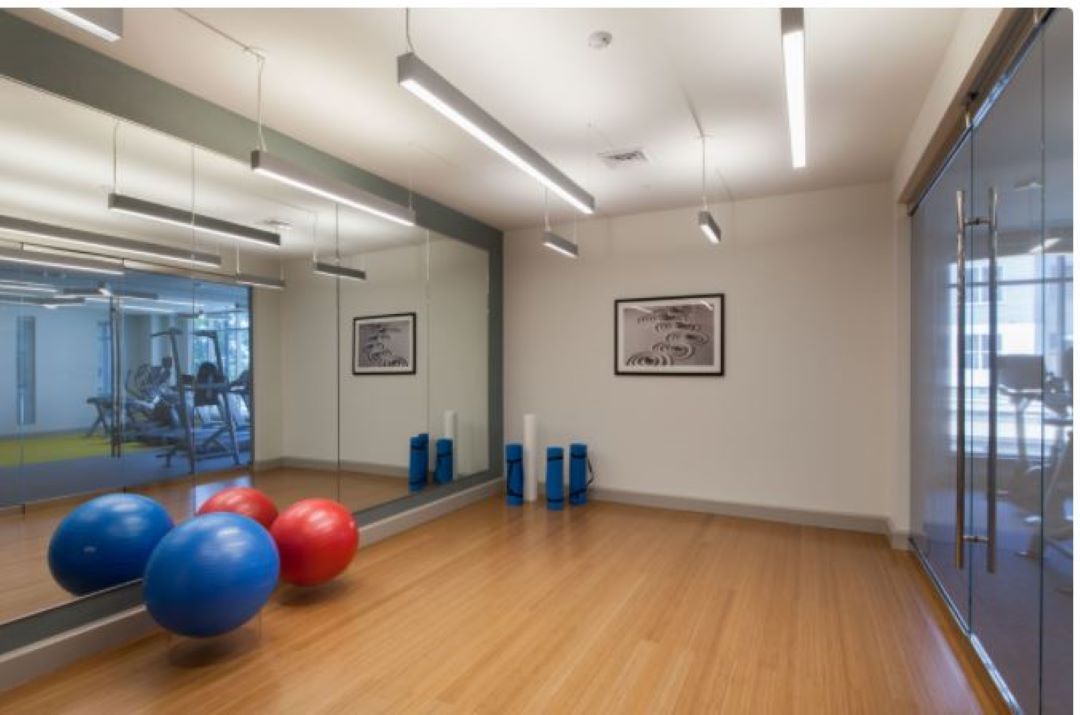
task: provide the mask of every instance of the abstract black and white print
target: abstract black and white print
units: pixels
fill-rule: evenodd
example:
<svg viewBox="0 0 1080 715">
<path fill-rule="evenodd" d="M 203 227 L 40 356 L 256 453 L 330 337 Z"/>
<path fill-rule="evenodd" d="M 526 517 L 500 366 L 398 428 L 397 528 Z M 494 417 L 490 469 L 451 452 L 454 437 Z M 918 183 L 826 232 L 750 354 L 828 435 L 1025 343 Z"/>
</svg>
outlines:
<svg viewBox="0 0 1080 715">
<path fill-rule="evenodd" d="M 697 296 L 622 300 L 615 302 L 616 338 L 616 374 L 681 375 L 723 375 L 723 294 Z"/>
<path fill-rule="evenodd" d="M 416 370 L 415 359 L 415 313 L 400 314 L 354 318 L 353 325 L 353 375 L 374 374 L 414 374 Z"/>
</svg>

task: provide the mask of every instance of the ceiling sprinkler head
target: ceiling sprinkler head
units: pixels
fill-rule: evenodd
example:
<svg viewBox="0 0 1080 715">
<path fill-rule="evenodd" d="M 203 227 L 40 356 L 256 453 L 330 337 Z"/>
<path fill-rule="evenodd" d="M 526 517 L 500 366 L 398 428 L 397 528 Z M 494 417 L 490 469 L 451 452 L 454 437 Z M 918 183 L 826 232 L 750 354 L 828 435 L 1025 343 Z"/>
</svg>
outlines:
<svg viewBox="0 0 1080 715">
<path fill-rule="evenodd" d="M 606 31 L 596 31 L 589 35 L 588 42 L 589 46 L 596 50 L 601 50 L 607 48 L 612 42 L 613 38 L 611 33 Z"/>
</svg>

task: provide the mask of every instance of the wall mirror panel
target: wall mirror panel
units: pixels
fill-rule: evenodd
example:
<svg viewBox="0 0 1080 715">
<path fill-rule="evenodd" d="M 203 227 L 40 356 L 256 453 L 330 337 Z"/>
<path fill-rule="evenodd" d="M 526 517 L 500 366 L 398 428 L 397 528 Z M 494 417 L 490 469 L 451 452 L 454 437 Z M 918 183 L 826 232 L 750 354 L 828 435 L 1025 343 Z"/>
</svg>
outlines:
<svg viewBox="0 0 1080 715">
<path fill-rule="evenodd" d="M 63 606 L 91 603 L 103 590 L 65 591 L 49 571 L 49 540 L 65 515 L 97 496 L 118 491 L 145 495 L 161 503 L 175 523 L 189 518 L 214 494 L 233 485 L 264 490 L 281 509 L 302 498 L 337 499 L 352 511 L 409 509 L 412 500 L 437 499 L 437 448 L 443 438 L 452 439 L 450 483 L 490 476 L 490 401 L 488 252 L 419 227 L 399 226 L 256 175 L 242 162 L 0 77 L 0 287 L 0 564 L 7 574 L 0 589 L 0 632 Z M 279 235 L 278 247 L 193 230 L 191 226 L 110 210 L 109 195 L 118 195 Z M 72 240 L 71 229 L 146 244 L 174 253 L 165 257 Z M 20 220 L 49 225 L 48 235 L 32 231 Z M 412 447 L 426 436 L 426 453 L 419 458 Z M 136 594 L 138 585 L 125 582 L 111 587 Z"/>
</svg>

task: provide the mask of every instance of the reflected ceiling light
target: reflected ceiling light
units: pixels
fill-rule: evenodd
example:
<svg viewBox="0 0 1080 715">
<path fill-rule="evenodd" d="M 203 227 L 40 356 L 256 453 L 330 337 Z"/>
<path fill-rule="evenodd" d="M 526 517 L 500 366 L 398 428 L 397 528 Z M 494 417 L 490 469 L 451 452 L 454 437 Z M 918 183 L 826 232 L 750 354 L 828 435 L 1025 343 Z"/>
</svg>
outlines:
<svg viewBox="0 0 1080 715">
<path fill-rule="evenodd" d="M 398 57 L 398 83 L 479 141 L 528 174 L 583 213 L 592 214 L 595 209 L 595 199 L 537 152 L 411 52 Z"/>
<path fill-rule="evenodd" d="M 238 273 L 234 275 L 234 280 L 237 284 L 246 285 L 258 288 L 263 288 L 275 290 L 283 290 L 285 287 L 285 281 L 281 279 L 255 275 L 251 274 Z"/>
<path fill-rule="evenodd" d="M 38 303 L 43 307 L 49 309 L 55 309 L 61 307 L 81 306 L 85 304 L 84 298 L 78 297 L 65 299 L 61 298 L 44 299 Z"/>
<path fill-rule="evenodd" d="M 706 210 L 702 210 L 698 212 L 698 224 L 700 229 L 712 244 L 719 244 L 721 237 L 721 229 L 713 217 L 710 211 Z"/>
<path fill-rule="evenodd" d="M 112 275 L 123 275 L 124 271 L 120 264 L 74 257 L 68 257 L 41 250 L 37 247 L 32 247 L 24 245 L 23 250 L 0 248 L 0 263 L 13 263 L 31 265 L 62 270 Z"/>
<path fill-rule="evenodd" d="M 784 65 L 792 164 L 794 169 L 806 167 L 806 109 L 805 86 L 805 41 L 804 10 L 800 8 L 781 8 L 782 49 Z"/>
<path fill-rule="evenodd" d="M 415 213 L 412 209 L 336 179 L 318 174 L 280 158 L 260 149 L 252 150 L 250 162 L 252 170 L 256 173 L 344 205 L 369 213 L 405 226 L 413 226 L 416 222 Z"/>
<path fill-rule="evenodd" d="M 281 239 L 279 234 L 172 207 L 117 193 L 110 193 L 108 197 L 108 208 L 113 211 L 215 235 L 244 241 L 263 246 L 280 247 Z"/>
<path fill-rule="evenodd" d="M 109 42 L 114 42 L 122 38 L 123 22 L 123 12 L 121 8 L 50 8 L 46 7 L 42 10 L 79 28 Z"/>
<path fill-rule="evenodd" d="M 0 280 L 0 291 L 6 291 L 54 294 L 58 292 L 56 288 L 42 284 L 4 280 Z"/>
<path fill-rule="evenodd" d="M 543 245 L 563 255 L 573 258 L 578 258 L 578 245 L 547 229 L 543 234 Z"/>
<path fill-rule="evenodd" d="M 221 258 L 217 255 L 161 246 L 140 241 L 104 235 L 72 228 L 0 215 L 0 230 L 70 243 L 82 246 L 112 250 L 209 267 L 221 267 Z"/>
<path fill-rule="evenodd" d="M 366 272 L 362 270 L 320 261 L 315 261 L 313 271 L 314 273 L 327 276 L 344 278 L 361 281 L 366 281 Z"/>
</svg>

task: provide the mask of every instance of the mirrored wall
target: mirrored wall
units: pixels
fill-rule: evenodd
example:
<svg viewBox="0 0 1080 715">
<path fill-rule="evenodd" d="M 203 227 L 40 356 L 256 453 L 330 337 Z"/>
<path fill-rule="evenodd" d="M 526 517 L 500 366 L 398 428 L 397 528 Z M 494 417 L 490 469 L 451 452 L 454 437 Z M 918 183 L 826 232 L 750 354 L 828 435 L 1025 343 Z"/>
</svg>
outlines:
<svg viewBox="0 0 1080 715">
<path fill-rule="evenodd" d="M 176 522 L 189 518 L 216 492 L 230 486 L 253 486 L 266 492 L 280 509 L 308 496 L 333 498 L 354 511 L 403 508 L 491 475 L 490 253 L 423 228 L 399 226 L 255 175 L 241 162 L 0 78 L 0 143 L 12 149 L 0 155 L 0 562 L 7 572 L 0 590 L 0 624 L 75 600 L 50 577 L 46 555 L 50 537 L 63 516 L 88 499 L 113 491 L 139 492 L 162 502 Z M 193 230 L 191 226 L 110 210 L 109 195 L 122 195 L 277 235 L 279 245 L 263 245 Z M 163 257 L 71 241 L 72 230 L 161 247 L 173 253 Z M 68 239 L 20 229 L 20 220 L 64 228 Z"/>
</svg>

